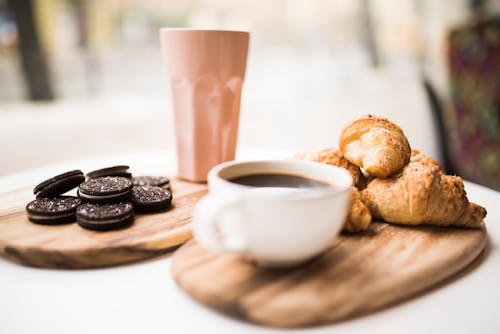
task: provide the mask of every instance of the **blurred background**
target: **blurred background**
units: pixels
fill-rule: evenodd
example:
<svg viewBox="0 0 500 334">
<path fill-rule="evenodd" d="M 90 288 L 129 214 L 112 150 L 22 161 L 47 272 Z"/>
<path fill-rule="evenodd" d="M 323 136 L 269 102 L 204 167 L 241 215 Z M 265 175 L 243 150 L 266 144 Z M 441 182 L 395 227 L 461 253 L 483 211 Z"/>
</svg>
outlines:
<svg viewBox="0 0 500 334">
<path fill-rule="evenodd" d="M 295 151 L 335 146 L 342 126 L 355 117 L 369 113 L 384 115 L 402 126 L 414 147 L 440 160 L 448 171 L 500 191 L 500 0 L 275 0 L 265 1 L 239 0 L 0 0 L 0 176 L 71 159 L 174 149 L 174 139 L 170 91 L 161 63 L 158 32 L 159 27 L 183 27 L 246 30 L 252 33 L 240 118 L 239 148 L 253 150 L 285 149 Z"/>
</svg>

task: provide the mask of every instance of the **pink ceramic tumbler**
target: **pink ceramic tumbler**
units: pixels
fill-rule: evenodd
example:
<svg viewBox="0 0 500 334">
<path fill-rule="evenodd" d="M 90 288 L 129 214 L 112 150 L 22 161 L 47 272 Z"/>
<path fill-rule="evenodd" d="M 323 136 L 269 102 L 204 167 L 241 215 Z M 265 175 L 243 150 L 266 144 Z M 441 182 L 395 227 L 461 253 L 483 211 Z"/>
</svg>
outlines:
<svg viewBox="0 0 500 334">
<path fill-rule="evenodd" d="M 176 136 L 179 178 L 197 182 L 206 181 L 208 172 L 213 166 L 225 161 L 234 160 L 236 148 L 239 116 L 241 91 L 245 73 L 249 39 L 249 33 L 237 31 L 202 30 L 162 28 L 160 34 L 163 61 L 165 65 L 172 91 Z"/>
</svg>

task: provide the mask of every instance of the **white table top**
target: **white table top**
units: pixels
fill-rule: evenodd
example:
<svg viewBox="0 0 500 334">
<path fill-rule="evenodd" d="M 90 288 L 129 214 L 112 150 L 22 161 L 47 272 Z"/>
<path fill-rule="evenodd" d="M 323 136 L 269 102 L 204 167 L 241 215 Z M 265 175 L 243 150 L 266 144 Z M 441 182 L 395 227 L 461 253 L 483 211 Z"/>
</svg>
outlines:
<svg viewBox="0 0 500 334">
<path fill-rule="evenodd" d="M 275 333 L 288 331 L 259 326 L 233 319 L 200 305 L 177 287 L 170 274 L 171 256 L 167 255 L 147 261 L 105 269 L 83 270 L 53 270 L 24 267 L 0 257 L 0 333 L 142 333 Z M 295 330 L 301 333 L 379 333 L 500 333 L 500 250 L 500 193 L 466 182 L 466 189 L 470 200 L 479 203 L 488 209 L 486 220 L 490 241 L 480 260 L 464 274 L 441 285 L 437 288 L 405 302 L 363 317 L 327 326 Z M 33 184 L 58 172 L 73 168 L 87 170 L 117 163 L 128 163 L 135 173 L 173 173 L 173 153 L 152 152 L 141 155 L 114 157 L 103 157 L 71 162 L 24 172 L 0 178 L 0 193 L 25 185 Z M 246 151 L 244 158 L 286 157 L 289 153 L 257 152 Z"/>
</svg>

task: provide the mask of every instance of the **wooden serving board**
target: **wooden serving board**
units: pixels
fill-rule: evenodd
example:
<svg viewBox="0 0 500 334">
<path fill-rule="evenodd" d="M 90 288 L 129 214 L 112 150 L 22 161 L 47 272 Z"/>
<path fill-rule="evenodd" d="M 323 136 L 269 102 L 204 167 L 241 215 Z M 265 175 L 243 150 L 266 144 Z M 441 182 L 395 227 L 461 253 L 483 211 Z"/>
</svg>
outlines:
<svg viewBox="0 0 500 334">
<path fill-rule="evenodd" d="M 27 218 L 25 207 L 28 202 L 34 199 L 32 191 L 33 187 L 18 190 L 0 195 L 0 253 L 8 258 L 26 265 L 51 268 L 69 268 L 73 269 L 101 267 L 121 264 L 149 258 L 166 252 L 190 239 L 192 235 L 190 227 L 191 212 L 194 205 L 207 191 L 206 185 L 190 183 L 172 178 L 171 183 L 173 195 L 173 208 L 165 212 L 154 214 L 138 214 L 132 226 L 121 230 L 102 232 L 86 230 L 75 223 L 53 226 L 33 224 Z"/>
<path fill-rule="evenodd" d="M 267 325 L 285 327 L 320 325 L 368 313 L 407 298 L 430 287 L 461 270 L 475 259 L 483 250 L 487 238 L 486 229 L 471 229 L 397 226 L 384 223 L 373 223 L 366 233 L 355 235 L 341 235 L 326 253 L 304 265 L 293 269 L 283 270 L 262 269 L 234 255 L 217 255 L 204 249 L 193 240 L 181 247 L 174 255 L 172 269 L 174 279 L 187 293 L 200 302 L 230 315 Z"/>
</svg>

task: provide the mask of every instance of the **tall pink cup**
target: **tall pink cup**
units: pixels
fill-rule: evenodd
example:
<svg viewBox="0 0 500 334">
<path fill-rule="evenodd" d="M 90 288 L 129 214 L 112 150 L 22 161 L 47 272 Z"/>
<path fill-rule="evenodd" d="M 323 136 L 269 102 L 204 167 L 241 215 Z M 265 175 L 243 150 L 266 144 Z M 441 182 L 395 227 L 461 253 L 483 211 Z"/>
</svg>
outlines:
<svg viewBox="0 0 500 334">
<path fill-rule="evenodd" d="M 160 33 L 163 60 L 171 83 L 175 123 L 179 177 L 192 181 L 205 181 L 210 168 L 224 161 L 234 160 L 236 148 L 240 105 L 241 90 L 245 74 L 249 37 L 249 32 L 161 28 Z"/>
</svg>

